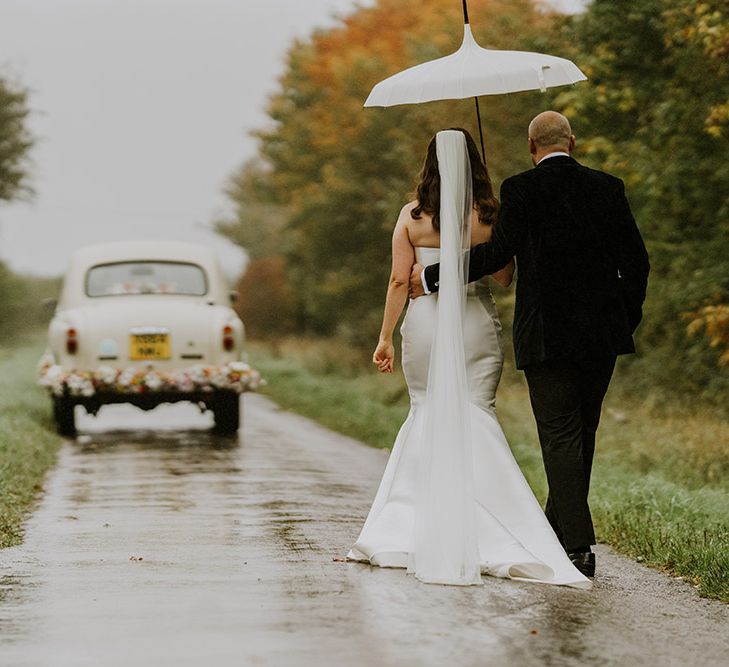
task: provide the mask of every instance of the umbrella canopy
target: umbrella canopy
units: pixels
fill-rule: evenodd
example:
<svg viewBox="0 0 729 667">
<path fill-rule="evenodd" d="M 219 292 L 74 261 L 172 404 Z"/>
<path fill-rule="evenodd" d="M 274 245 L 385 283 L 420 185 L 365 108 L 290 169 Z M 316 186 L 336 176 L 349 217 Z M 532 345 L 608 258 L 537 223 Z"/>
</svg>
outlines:
<svg viewBox="0 0 729 667">
<path fill-rule="evenodd" d="M 485 95 L 511 93 L 532 90 L 544 90 L 548 88 L 575 83 L 588 79 L 575 64 L 566 59 L 533 52 L 494 50 L 482 48 L 475 40 L 468 22 L 464 27 L 464 35 L 461 47 L 453 54 L 409 68 L 382 81 L 373 88 L 365 103 L 365 107 L 384 107 L 406 104 L 424 103 L 437 100 L 460 99 Z"/>
</svg>

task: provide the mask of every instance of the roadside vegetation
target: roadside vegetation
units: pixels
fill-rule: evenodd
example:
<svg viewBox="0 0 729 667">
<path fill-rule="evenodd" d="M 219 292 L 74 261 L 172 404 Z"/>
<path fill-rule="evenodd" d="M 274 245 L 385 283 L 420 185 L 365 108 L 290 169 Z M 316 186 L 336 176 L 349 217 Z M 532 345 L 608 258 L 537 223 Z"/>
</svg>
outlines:
<svg viewBox="0 0 729 667">
<path fill-rule="evenodd" d="M 668 403 L 653 396 L 631 397 L 624 389 L 627 377 L 620 365 L 607 399 L 600 431 L 590 500 L 600 541 L 643 563 L 691 581 L 702 595 L 729 602 L 729 448 L 729 424 L 712 410 L 676 402 Z M 370 368 L 363 353 L 335 341 L 290 339 L 272 343 L 251 343 L 250 359 L 269 382 L 264 391 L 282 406 L 316 420 L 330 428 L 380 448 L 390 447 L 408 411 L 408 394 L 400 371 L 383 377 Z M 508 364 L 498 395 L 497 411 L 515 456 L 541 503 L 546 499 L 546 483 L 537 436 L 523 377 Z"/>
<path fill-rule="evenodd" d="M 44 476 L 55 462 L 60 439 L 56 434 L 51 419 L 48 397 L 36 384 L 35 366 L 43 350 L 44 341 L 40 334 L 31 334 L 21 342 L 0 347 L 0 548 L 19 544 L 22 538 L 22 524 L 42 488 Z"/>
<path fill-rule="evenodd" d="M 57 297 L 60 281 L 54 278 L 41 278 L 15 275 L 0 262 L 0 372 L 0 548 L 18 544 L 22 538 L 22 524 L 42 488 L 44 476 L 54 464 L 61 440 L 52 421 L 48 396 L 37 384 L 36 367 L 45 347 L 46 328 L 51 312 L 42 305 L 42 299 Z"/>
</svg>

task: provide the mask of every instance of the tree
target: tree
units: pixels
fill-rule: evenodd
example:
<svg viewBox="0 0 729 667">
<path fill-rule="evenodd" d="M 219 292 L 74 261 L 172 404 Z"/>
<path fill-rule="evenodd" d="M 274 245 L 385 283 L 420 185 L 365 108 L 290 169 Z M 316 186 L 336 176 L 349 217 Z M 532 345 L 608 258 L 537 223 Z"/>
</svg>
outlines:
<svg viewBox="0 0 729 667">
<path fill-rule="evenodd" d="M 238 285 L 239 298 L 236 308 L 246 327 L 247 334 L 255 338 L 264 339 L 291 333 L 296 330 L 294 292 L 287 278 L 285 258 L 279 255 L 274 255 L 252 259 Z"/>
<path fill-rule="evenodd" d="M 287 215 L 285 207 L 277 203 L 275 197 L 270 191 L 270 171 L 260 158 L 255 158 L 242 165 L 240 169 L 231 176 L 224 192 L 234 206 L 232 218 L 222 218 L 214 223 L 217 232 L 227 237 L 246 250 L 249 257 L 255 259 L 269 256 L 285 254 L 293 245 L 292 239 L 286 232 Z"/>
<path fill-rule="evenodd" d="M 0 77 L 0 203 L 29 197 L 32 193 L 29 183 L 28 158 L 33 141 L 27 126 L 29 111 L 27 104 L 27 91 Z M 0 261 L 0 335 L 7 336 L 15 333 L 19 323 L 28 319 L 28 295 L 26 282 L 15 275 Z"/>
<path fill-rule="evenodd" d="M 691 311 L 691 332 L 713 330 L 696 324 L 701 312 L 714 318 L 716 307 L 729 303 L 729 134 L 729 4 L 722 0 L 593 0 L 585 14 L 575 19 L 566 29 L 565 41 L 573 45 L 573 55 L 590 79 L 589 85 L 566 91 L 557 98 L 557 103 L 574 121 L 584 161 L 624 177 L 633 208 L 650 250 L 652 268 L 644 322 L 638 333 L 642 351 L 637 376 L 652 384 L 661 379 L 668 383 L 682 377 L 682 390 L 697 393 L 709 388 L 716 394 L 729 388 L 729 378 L 719 376 L 716 369 L 722 350 L 715 336 L 704 338 L 687 335 L 685 312 Z"/>
<path fill-rule="evenodd" d="M 293 237 L 286 229 L 286 208 L 277 204 L 269 191 L 268 179 L 270 174 L 260 159 L 253 159 L 242 166 L 230 179 L 225 192 L 234 205 L 233 219 L 220 219 L 215 224 L 215 229 L 245 249 L 250 260 L 237 288 L 240 296 L 236 308 L 244 322 L 249 335 L 261 338 L 291 333 L 295 329 L 298 316 L 297 302 L 290 281 L 286 255 L 293 247 Z"/>
<path fill-rule="evenodd" d="M 27 91 L 5 79 L 0 78 L 0 201 L 8 202 L 31 194 L 32 191 L 29 184 L 28 160 L 29 152 L 33 144 L 33 140 L 27 127 L 27 119 L 30 113 L 27 103 Z"/>
</svg>

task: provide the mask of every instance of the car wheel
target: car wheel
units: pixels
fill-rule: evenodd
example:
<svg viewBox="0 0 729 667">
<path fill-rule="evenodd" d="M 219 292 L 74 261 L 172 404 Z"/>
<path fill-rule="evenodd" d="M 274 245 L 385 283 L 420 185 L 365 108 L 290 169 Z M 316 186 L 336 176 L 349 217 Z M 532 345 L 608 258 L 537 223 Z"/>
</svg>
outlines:
<svg viewBox="0 0 729 667">
<path fill-rule="evenodd" d="M 65 436 L 72 436 L 76 435 L 75 415 L 75 406 L 73 402 L 66 397 L 54 397 L 53 402 L 53 408 L 54 418 L 57 428 L 59 434 Z"/>
<path fill-rule="evenodd" d="M 240 426 L 240 397 L 238 393 L 233 391 L 218 391 L 214 397 L 213 406 L 213 411 L 216 431 L 225 434 L 233 434 L 237 432 Z"/>
</svg>

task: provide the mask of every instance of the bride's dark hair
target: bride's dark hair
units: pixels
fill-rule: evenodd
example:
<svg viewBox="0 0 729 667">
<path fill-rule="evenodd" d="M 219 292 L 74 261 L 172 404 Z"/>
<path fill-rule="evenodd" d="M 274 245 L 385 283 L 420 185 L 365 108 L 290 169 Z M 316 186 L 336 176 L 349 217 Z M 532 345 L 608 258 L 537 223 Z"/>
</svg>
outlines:
<svg viewBox="0 0 729 667">
<path fill-rule="evenodd" d="M 482 160 L 475 141 L 468 131 L 462 128 L 447 128 L 453 130 L 459 131 L 464 134 L 471 167 L 474 205 L 478 210 L 480 222 L 487 225 L 495 224 L 498 212 L 499 203 L 494 194 L 487 167 Z M 410 211 L 413 219 L 420 220 L 423 213 L 431 216 L 434 229 L 439 231 L 440 191 L 440 178 L 436 147 L 435 135 L 429 144 L 425 161 L 420 176 L 416 192 L 417 206 Z"/>
</svg>

